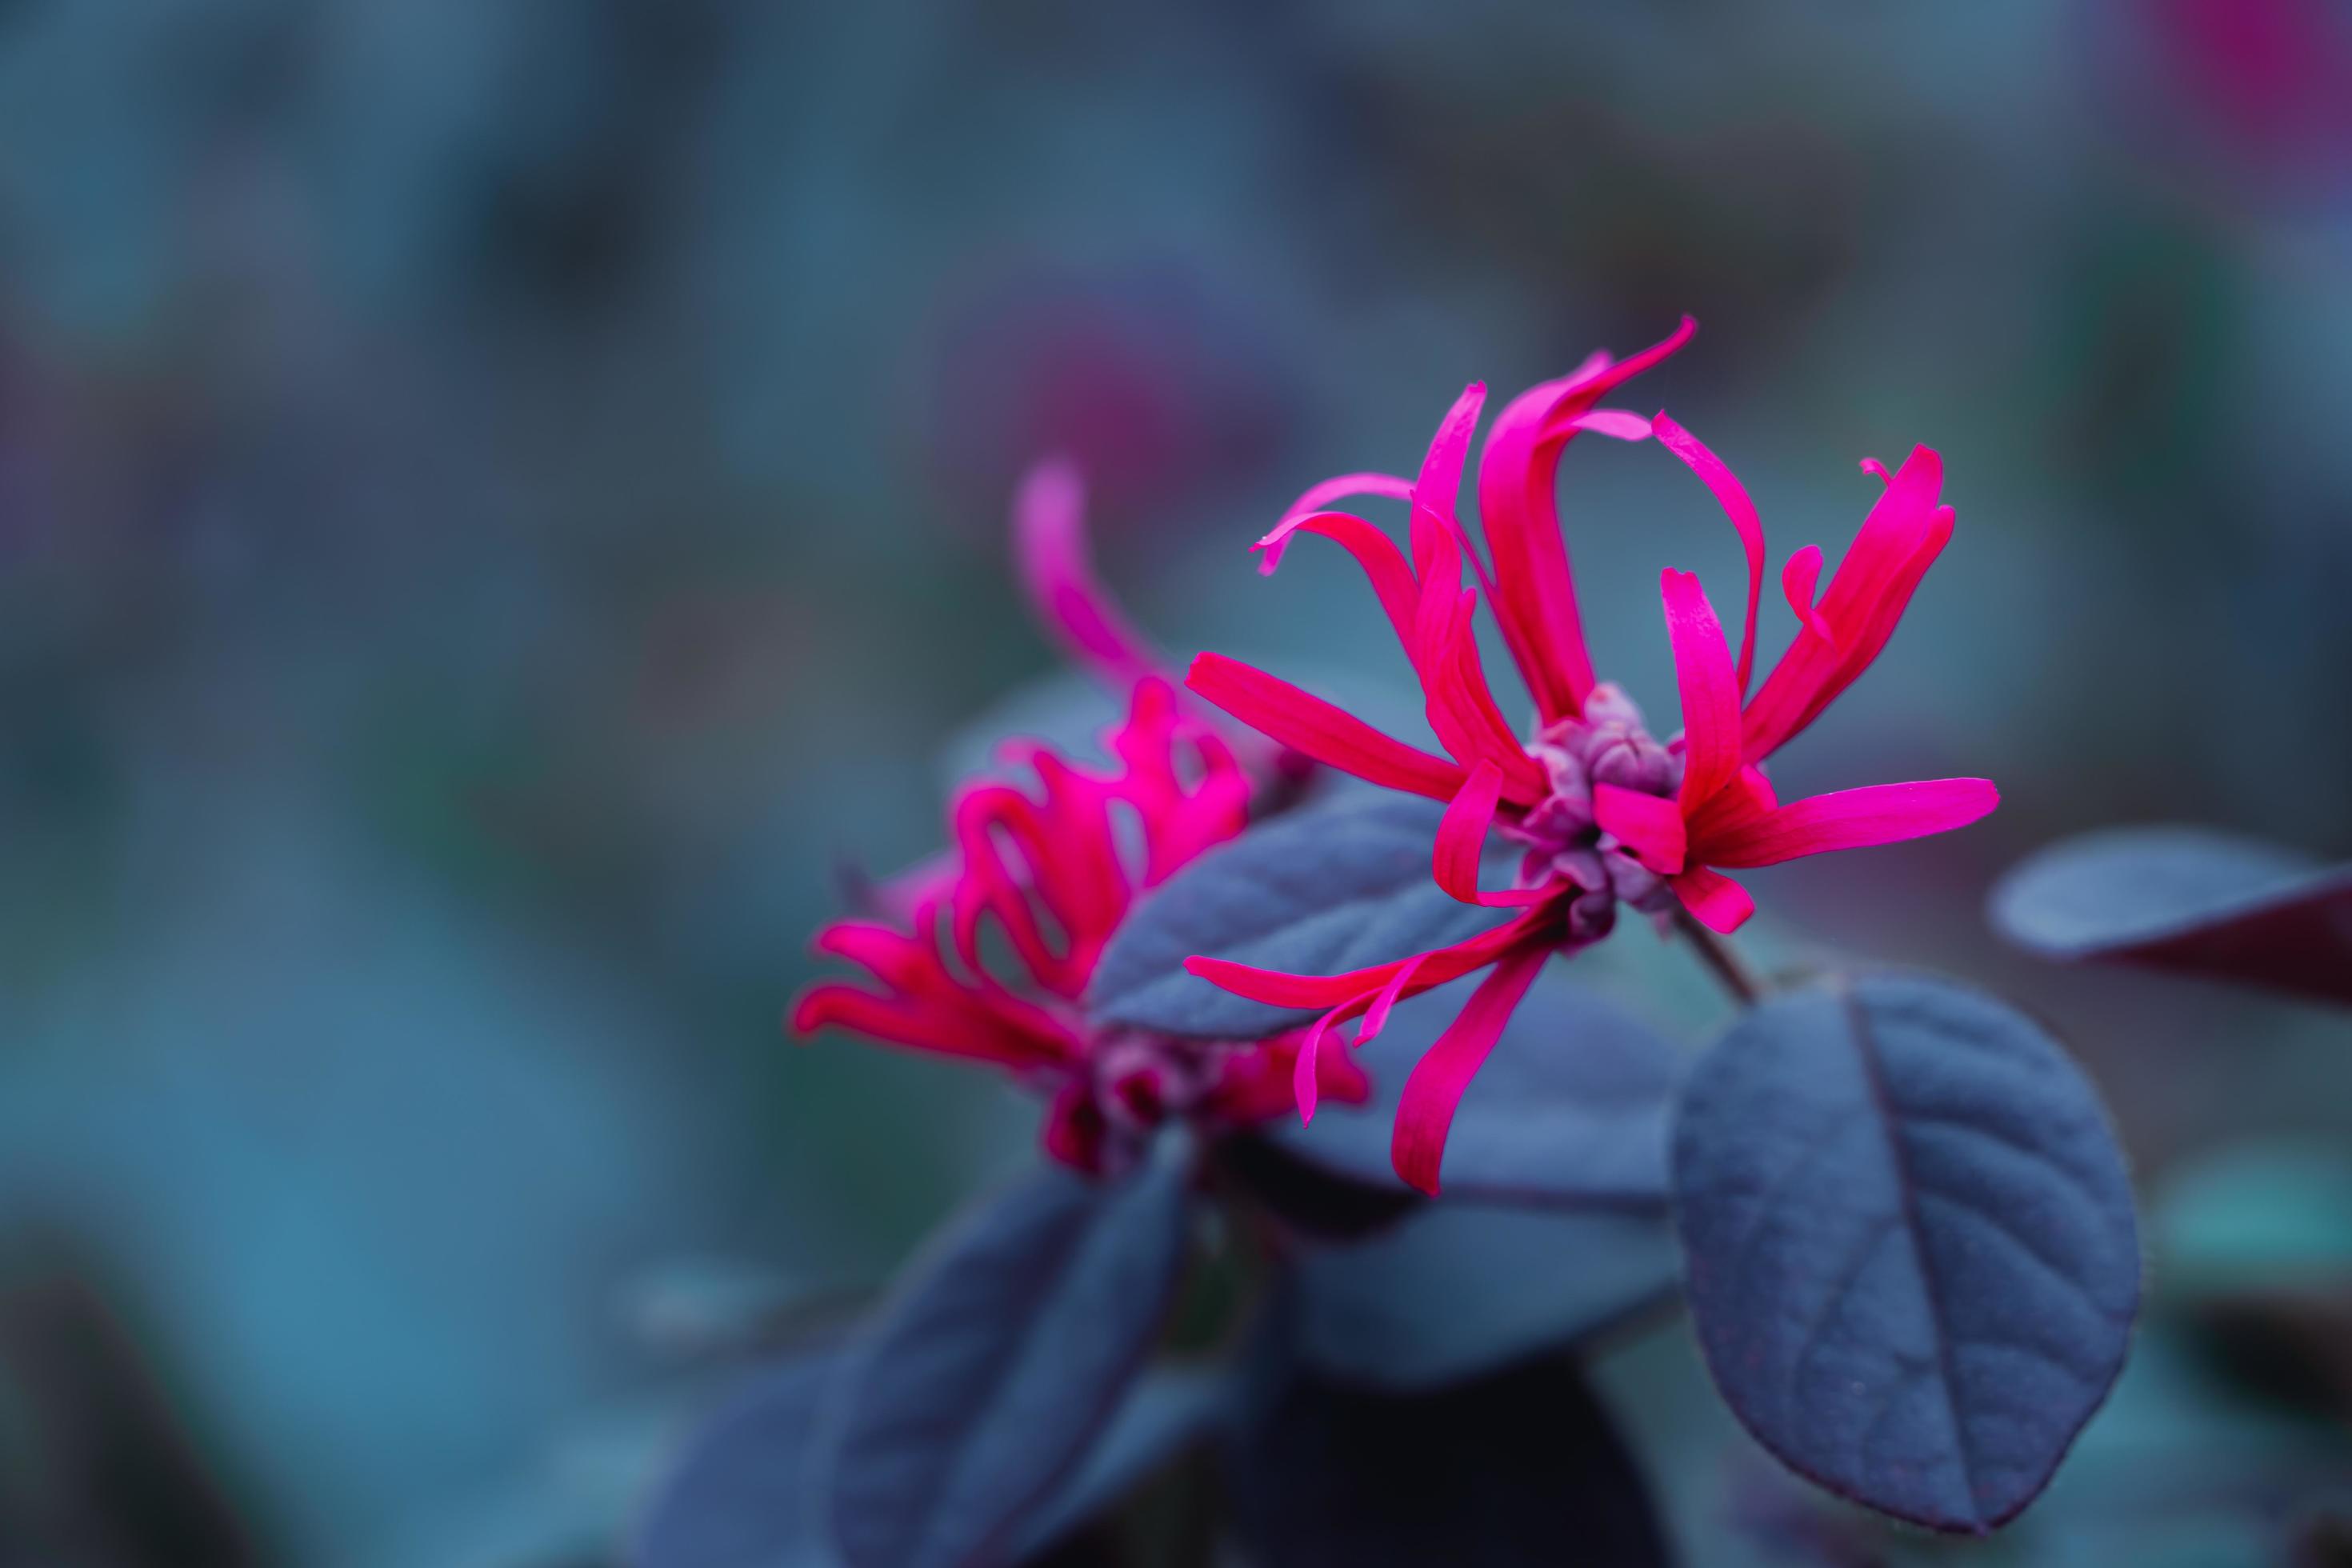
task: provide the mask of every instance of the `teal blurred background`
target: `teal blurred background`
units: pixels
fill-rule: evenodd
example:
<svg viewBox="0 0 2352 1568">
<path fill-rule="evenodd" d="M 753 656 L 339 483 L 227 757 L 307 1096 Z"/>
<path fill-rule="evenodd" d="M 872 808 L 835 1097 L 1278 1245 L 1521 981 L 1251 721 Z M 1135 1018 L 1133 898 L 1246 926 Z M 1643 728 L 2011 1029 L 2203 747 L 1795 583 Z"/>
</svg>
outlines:
<svg viewBox="0 0 2352 1568">
<path fill-rule="evenodd" d="M 15 0 L 0 6 L 0 1563 L 552 1563 L 566 1498 L 607 1507 L 737 1300 L 869 1286 L 969 1185 L 1026 1145 L 1031 1111 L 987 1079 L 833 1040 L 795 1048 L 778 1027 L 842 858 L 888 868 L 937 843 L 943 744 L 987 705 L 1055 666 L 1011 586 L 1003 503 L 1028 460 L 1067 450 L 1090 472 L 1103 572 L 1172 654 L 1211 646 L 1371 681 L 1406 675 L 1366 592 L 1334 553 L 1260 580 L 1243 549 L 1307 482 L 1346 468 L 1407 468 L 1465 380 L 1505 393 L 1699 317 L 1696 345 L 1643 384 L 1744 476 L 1780 556 L 1815 541 L 1835 560 L 1874 493 L 1855 460 L 1940 447 L 1960 530 L 1886 658 L 1785 761 L 1783 792 L 1954 773 L 1995 777 L 2004 808 L 1966 835 L 1759 875 L 1781 942 L 1937 965 L 2002 985 L 2060 1022 L 2103 1084 L 2147 1182 L 2250 1131 L 2342 1140 L 2352 1116 L 2342 1020 L 2187 985 L 2045 973 L 1993 947 L 1979 912 L 1991 877 L 2051 837 L 2117 820 L 2201 819 L 2339 854 L 2352 847 L 2352 15 L 2326 0 L 1992 0 L 1943 6 L 1312 0 L 1150 6 L 1049 0 L 832 5 L 726 0 Z M 1655 571 L 1682 564 L 1737 596 L 1738 550 L 1701 489 L 1661 452 L 1582 444 L 1567 465 L 1565 510 L 1600 663 L 1672 723 Z"/>
</svg>

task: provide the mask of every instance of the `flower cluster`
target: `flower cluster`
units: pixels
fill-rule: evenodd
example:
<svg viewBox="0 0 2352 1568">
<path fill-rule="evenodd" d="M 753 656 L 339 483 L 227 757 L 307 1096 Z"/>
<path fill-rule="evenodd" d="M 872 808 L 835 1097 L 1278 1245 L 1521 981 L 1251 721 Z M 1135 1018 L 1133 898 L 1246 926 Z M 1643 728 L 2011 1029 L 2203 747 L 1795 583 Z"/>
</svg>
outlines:
<svg viewBox="0 0 2352 1568">
<path fill-rule="evenodd" d="M 1780 803 L 1763 766 L 1873 663 L 1954 528 L 1937 452 L 1918 447 L 1895 474 L 1865 461 L 1885 489 L 1823 592 L 1821 550 L 1810 545 L 1788 560 L 1781 582 L 1801 626 L 1779 665 L 1750 692 L 1766 549 L 1756 508 L 1730 469 L 1675 421 L 1599 406 L 1604 395 L 1681 347 L 1694 329 L 1688 319 L 1670 338 L 1621 363 L 1598 353 L 1566 377 L 1536 386 L 1507 405 L 1488 435 L 1476 474 L 1481 521 L 1491 564 L 1473 547 L 1455 509 L 1485 388 L 1469 386 L 1442 421 L 1416 477 L 1354 473 L 1311 488 L 1258 544 L 1267 573 L 1302 533 L 1340 545 L 1364 572 L 1418 679 L 1442 756 L 1405 743 L 1265 672 L 1210 652 L 1194 660 L 1187 685 L 1202 699 L 1285 745 L 1371 783 L 1447 803 L 1433 845 L 1433 878 L 1455 900 L 1516 912 L 1469 940 L 1337 975 L 1294 974 L 1198 956 L 1187 967 L 1227 990 L 1276 1006 L 1323 1009 L 1298 1058 L 1301 1079 L 1313 1079 L 1327 1032 L 1360 1016 L 1360 1045 L 1397 999 L 1482 970 L 1491 971 L 1454 1023 L 1418 1063 L 1403 1092 L 1391 1150 L 1400 1174 L 1433 1193 L 1454 1109 L 1545 959 L 1607 934 L 1620 901 L 1730 932 L 1753 912 L 1752 900 L 1725 871 L 1941 832 L 1977 820 L 1998 803 L 1990 781 L 1957 779 L 1871 786 Z M 1586 431 L 1632 442 L 1655 437 L 1705 483 L 1739 535 L 1748 564 L 1745 630 L 1737 656 L 1695 574 L 1667 569 L 1660 583 L 1685 728 L 1669 742 L 1654 739 L 1624 693 L 1597 679 L 1585 644 L 1553 490 L 1566 447 Z M 1484 674 L 1472 621 L 1482 593 L 1537 709 L 1525 740 L 1502 710 Z M 1367 492 L 1409 503 L 1409 549 L 1332 501 Z M 1488 837 L 1497 831 L 1522 849 L 1513 887 L 1479 886 Z"/>
<path fill-rule="evenodd" d="M 892 1045 L 993 1064 L 1050 1098 L 1044 1143 L 1056 1160 L 1100 1174 L 1129 1165 L 1161 1123 L 1175 1118 L 1212 1131 L 1251 1125 L 1291 1110 L 1299 1032 L 1259 1043 L 1203 1041 L 1089 1022 L 1082 1000 L 1101 953 L 1136 900 L 1209 847 L 1240 834 L 1250 816 L 1252 776 L 1223 738 L 1181 708 L 1178 692 L 1096 584 L 1084 551 L 1082 502 L 1076 476 L 1061 465 L 1044 466 L 1024 485 L 1014 513 L 1024 584 L 1071 654 L 1129 697 L 1126 720 L 1107 735 L 1108 765 L 1089 767 L 1035 742 L 1010 742 L 1003 756 L 1012 776 L 976 780 L 958 791 L 949 812 L 950 853 L 883 889 L 873 915 L 830 923 L 815 938 L 814 951 L 866 969 L 875 986 L 822 982 L 797 1000 L 790 1023 L 800 1035 L 836 1026 Z M 1315 1069 L 1314 1091 L 1360 1101 L 1369 1089 L 1355 1065 L 1328 1052 Z"/>
</svg>

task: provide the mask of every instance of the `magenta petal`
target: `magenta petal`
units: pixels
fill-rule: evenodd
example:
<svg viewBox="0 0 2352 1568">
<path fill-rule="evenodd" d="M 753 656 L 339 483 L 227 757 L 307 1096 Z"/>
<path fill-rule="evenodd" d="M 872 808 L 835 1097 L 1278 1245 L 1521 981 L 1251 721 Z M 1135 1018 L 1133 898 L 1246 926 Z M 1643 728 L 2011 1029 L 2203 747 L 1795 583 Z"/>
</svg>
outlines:
<svg viewBox="0 0 2352 1568">
<path fill-rule="evenodd" d="M 1288 517 L 1255 547 L 1262 549 L 1261 574 L 1271 574 L 1290 535 L 1304 531 L 1330 540 L 1348 551 L 1365 574 L 1409 657 L 1413 649 L 1420 586 L 1403 555 L 1391 537 L 1365 520 L 1345 512 L 1318 511 Z"/>
<path fill-rule="evenodd" d="M 1441 422 L 1419 471 L 1412 491 L 1413 500 L 1451 524 L 1457 512 L 1460 489 L 1468 449 L 1487 390 L 1482 383 L 1472 383 L 1465 389 Z"/>
<path fill-rule="evenodd" d="M 1409 500 L 1412 494 L 1412 482 L 1399 476 L 1374 472 L 1360 472 L 1338 476 L 1311 486 L 1285 510 L 1275 530 L 1261 542 L 1268 550 L 1260 570 L 1270 574 L 1278 563 L 1284 546 L 1285 525 L 1307 514 L 1328 509 L 1333 502 L 1354 496 L 1371 495 L 1398 500 Z"/>
<path fill-rule="evenodd" d="M 1632 442 L 1649 438 L 1654 433 L 1653 421 L 1626 410 L 1596 409 L 1562 423 L 1567 428 L 1603 435 L 1622 441 Z"/>
<path fill-rule="evenodd" d="M 1724 935 L 1736 931 L 1755 911 L 1754 900 L 1738 883 L 1704 866 L 1694 866 L 1670 879 L 1670 886 L 1688 911 L 1707 928 Z"/>
<path fill-rule="evenodd" d="M 1393 739 L 1334 706 L 1266 673 L 1214 653 L 1197 655 L 1185 683 L 1196 695 L 1260 732 L 1312 758 L 1377 784 L 1449 801 L 1466 777 L 1460 766 Z"/>
<path fill-rule="evenodd" d="M 1719 835 L 1709 835 L 1696 851 L 1707 864 L 1737 868 L 1769 866 L 1805 856 L 1897 842 L 1955 829 L 1979 820 L 1998 806 L 1998 791 L 1989 779 L 1960 778 L 1868 786 L 1809 797 L 1777 807 Z"/>
<path fill-rule="evenodd" d="M 1747 754 L 1759 762 L 1803 730 L 1874 661 L 1897 625 L 1917 584 L 1953 534 L 1954 512 L 1938 501 L 1942 481 L 1941 458 L 1933 449 L 1916 447 L 1869 512 L 1816 606 L 1834 640 L 1808 632 L 1799 637 L 1750 700 L 1743 723 Z"/>
<path fill-rule="evenodd" d="M 1503 774 L 1493 763 L 1482 760 L 1470 769 L 1469 775 L 1446 807 L 1435 836 L 1433 858 L 1433 876 L 1440 888 L 1460 902 L 1479 903 L 1478 876 L 1486 841 L 1499 804 Z"/>
<path fill-rule="evenodd" d="M 1603 783 L 1593 785 L 1594 818 L 1599 826 L 1622 843 L 1644 867 L 1664 876 L 1683 870 L 1686 854 L 1686 832 L 1681 808 L 1675 801 Z"/>
<path fill-rule="evenodd" d="M 1662 574 L 1661 586 L 1684 713 L 1685 769 L 1679 797 L 1686 811 L 1697 808 L 1738 774 L 1742 764 L 1741 718 L 1736 674 L 1719 621 L 1696 575 L 1669 569 Z"/>
<path fill-rule="evenodd" d="M 1706 486 L 1737 532 L 1743 549 L 1748 575 L 1744 633 L 1736 671 L 1737 688 L 1744 696 L 1751 679 L 1766 551 L 1764 536 L 1757 509 L 1739 480 L 1712 451 L 1663 411 L 1651 422 L 1657 441 L 1684 461 Z"/>
<path fill-rule="evenodd" d="M 1509 649 L 1546 723 L 1576 716 L 1593 682 L 1555 495 L 1558 468 L 1563 451 L 1603 395 L 1676 351 L 1696 329 L 1686 317 L 1670 337 L 1621 363 L 1596 353 L 1567 378 L 1538 384 L 1507 404 L 1488 432 L 1476 479 L 1480 521 L 1493 564 L 1486 589 Z"/>
<path fill-rule="evenodd" d="M 1836 640 L 1832 628 L 1816 606 L 1819 579 L 1824 558 L 1819 545 L 1808 544 L 1793 553 L 1784 564 L 1781 576 L 1786 600 L 1801 623 L 1815 635 L 1833 647 Z"/>
<path fill-rule="evenodd" d="M 1402 963 L 1375 997 L 1366 1013 L 1353 1043 L 1360 1047 L 1370 1042 L 1382 1032 L 1395 1005 L 1419 973 L 1427 956 L 1422 953 Z"/>
<path fill-rule="evenodd" d="M 1313 1024 L 1300 1041 L 1293 1064 L 1293 1092 L 1301 1122 L 1310 1124 L 1317 1108 L 1319 1085 L 1319 1055 L 1325 1037 L 1339 1020 L 1345 1006 L 1344 1003 L 1327 1012 Z"/>
<path fill-rule="evenodd" d="M 1057 458 L 1039 464 L 1026 475 L 1015 494 L 1013 515 L 1016 563 L 1021 580 L 1034 610 L 1073 657 L 1123 691 L 1137 680 L 1159 672 L 1159 663 L 1143 637 L 1129 626 L 1093 573 L 1086 543 L 1084 484 L 1076 467 Z"/>
<path fill-rule="evenodd" d="M 1432 1196 L 1438 1193 L 1444 1145 L 1458 1103 L 1549 955 L 1549 948 L 1530 944 L 1507 954 L 1477 988 L 1459 1016 L 1415 1065 L 1402 1089 L 1392 1132 L 1391 1161 L 1397 1174 L 1409 1184 Z"/>
</svg>

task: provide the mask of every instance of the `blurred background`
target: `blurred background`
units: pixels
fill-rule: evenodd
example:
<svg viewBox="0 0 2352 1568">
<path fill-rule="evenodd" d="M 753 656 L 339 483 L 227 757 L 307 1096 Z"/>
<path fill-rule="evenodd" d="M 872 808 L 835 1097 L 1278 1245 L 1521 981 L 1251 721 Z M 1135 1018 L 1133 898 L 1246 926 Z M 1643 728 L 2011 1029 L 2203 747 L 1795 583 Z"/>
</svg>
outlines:
<svg viewBox="0 0 2352 1568">
<path fill-rule="evenodd" d="M 0 16 L 0 1562 L 44 1564 L 582 1563 L 702 1352 L 763 1300 L 868 1287 L 966 1190 L 1032 1137 L 1032 1111 L 980 1075 L 779 1030 L 843 860 L 888 869 L 939 841 L 942 751 L 976 714 L 1056 665 L 1011 586 L 1003 515 L 1024 465 L 1060 449 L 1089 472 L 1104 574 L 1171 654 L 1210 646 L 1370 681 L 1406 677 L 1370 598 L 1334 555 L 1259 579 L 1243 549 L 1307 482 L 1346 468 L 1410 469 L 1462 383 L 1517 388 L 1698 317 L 1699 339 L 1627 401 L 1671 407 L 1744 476 L 1780 556 L 1815 541 L 1835 560 L 1875 492 L 1856 459 L 1941 447 L 1961 528 L 1885 659 L 1785 762 L 1783 791 L 1958 773 L 1997 778 L 2005 806 L 1966 835 L 1758 876 L 1786 933 L 1986 979 L 2056 1018 L 2104 1086 L 2147 1184 L 2249 1132 L 2341 1142 L 2352 1121 L 2342 1019 L 2189 985 L 2050 973 L 2000 952 L 1980 918 L 1990 878 L 2049 838 L 2109 822 L 2184 818 L 2352 851 L 2352 12 L 2332 0 L 1988 0 L 1946 6 L 1311 0 L 1150 6 L 1061 0 L 824 5 L 730 0 L 11 0 Z M 1599 662 L 1673 725 L 1654 572 L 1686 565 L 1736 598 L 1738 550 L 1700 487 L 1656 449 L 1583 442 L 1566 464 L 1565 508 Z M 1768 594 L 1767 652 L 1791 626 Z"/>
</svg>

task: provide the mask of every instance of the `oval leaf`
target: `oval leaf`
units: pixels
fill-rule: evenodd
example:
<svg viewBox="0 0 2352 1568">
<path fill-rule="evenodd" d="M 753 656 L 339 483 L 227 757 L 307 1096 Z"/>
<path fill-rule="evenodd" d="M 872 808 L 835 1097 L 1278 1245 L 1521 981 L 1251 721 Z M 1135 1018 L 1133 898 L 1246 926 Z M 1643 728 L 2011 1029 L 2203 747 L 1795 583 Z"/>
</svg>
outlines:
<svg viewBox="0 0 2352 1568">
<path fill-rule="evenodd" d="M 1555 1564 L 1640 1568 L 1669 1560 L 1644 1482 L 1603 1411 L 1572 1365 L 1556 1360 L 1439 1393 L 1406 1397 L 1350 1390 L 1300 1376 L 1235 1445 L 1228 1469 L 1237 1532 L 1251 1549 L 1250 1561 L 1290 1568 L 1422 1568 L 1440 1563 L 1521 1568 Z"/>
<path fill-rule="evenodd" d="M 853 1568 L 952 1568 L 997 1557 L 1010 1533 L 1076 1465 L 1141 1365 L 1177 1285 L 1187 1237 L 1187 1174 L 1175 1161 L 1154 1160 L 1118 1184 L 1095 1185 L 1057 1169 L 1042 1172 L 994 1200 L 951 1231 L 893 1296 L 830 1401 L 835 1436 L 825 1460 L 833 1537 Z"/>
<path fill-rule="evenodd" d="M 1456 1110 L 1445 1155 L 1445 1198 L 1459 1201 L 1664 1212 L 1668 1201 L 1667 1127 L 1683 1066 L 1677 1047 L 1620 1005 L 1571 981 L 1547 977 L 1524 1000 Z M 1459 1011 L 1472 983 L 1463 981 L 1399 1005 L 1385 1032 L 1360 1054 L 1374 1085 L 1374 1099 L 1364 1108 L 1332 1105 L 1309 1126 L 1287 1125 L 1279 1136 L 1292 1153 L 1360 1183 L 1395 1193 L 1411 1192 L 1394 1174 L 1390 1144 L 1398 1096 L 1414 1061 Z"/>
<path fill-rule="evenodd" d="M 656 1493 L 640 1528 L 631 1562 L 640 1568 L 824 1568 L 834 1560 L 822 1545 L 809 1484 L 816 1418 L 829 1377 L 840 1363 L 831 1356 L 790 1363 L 761 1373 L 730 1398 L 692 1440 Z"/>
<path fill-rule="evenodd" d="M 1990 908 L 1993 923 L 2009 940 L 2044 956 L 2061 960 L 2119 963 L 2261 984 L 2334 1002 L 2352 1003 L 2352 867 L 2327 868 L 2298 851 L 2194 826 L 2158 826 L 2097 832 L 2046 848 L 2011 871 L 1995 889 Z"/>
<path fill-rule="evenodd" d="M 1841 1495 L 1933 1529 L 1983 1532 L 2012 1517 L 2040 1491 L 2120 1370 L 2138 1296 L 2140 1257 L 2125 1163 L 2094 1090 L 2041 1026 L 1992 998 L 1939 979 L 1879 974 L 1779 995 L 1747 1014 L 1693 1069 L 1676 1127 L 1673 1154 L 1689 1307 L 1714 1379 L 1740 1420 L 1782 1461 Z"/>
<path fill-rule="evenodd" d="M 1108 945 L 1097 969 L 1088 1000 L 1093 1017 L 1174 1035 L 1256 1039 L 1310 1020 L 1315 1014 L 1273 1008 L 1230 994 L 1184 972 L 1184 960 L 1197 953 L 1291 973 L 1336 974 L 1459 941 L 1504 922 L 1512 913 L 1457 903 L 1435 885 L 1431 865 L 1441 805 L 1393 795 L 1350 791 L 1334 800 L 1289 813 L 1203 855 L 1138 904 Z"/>
<path fill-rule="evenodd" d="M 1015 1560 L 1026 1562 L 1047 1551 L 1077 1528 L 1116 1506 L 1147 1478 L 1208 1436 L 1226 1416 L 1229 1392 L 1224 1376 L 1204 1370 L 1157 1372 L 1139 1380 L 1082 1464 L 1068 1476 L 1049 1502 L 1023 1521 Z"/>
<path fill-rule="evenodd" d="M 1677 1259 L 1664 1216 L 1553 1213 L 1465 1205 L 1450 1198 L 1424 1208 L 1385 1235 L 1349 1247 L 1308 1250 L 1296 1263 L 1295 1345 L 1300 1363 L 1339 1383 L 1389 1390 L 1422 1390 L 1459 1383 L 1618 1325 L 1674 1290 Z"/>
</svg>

